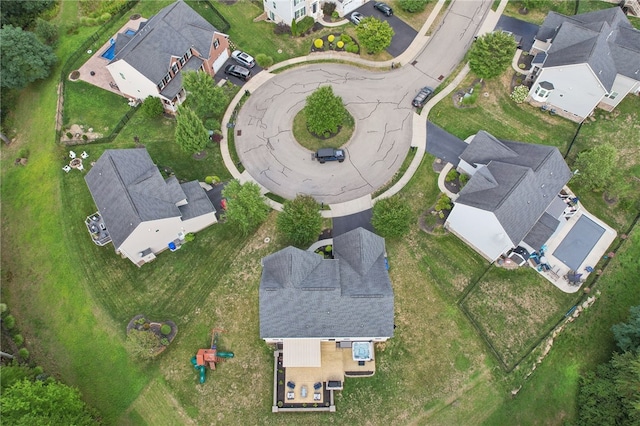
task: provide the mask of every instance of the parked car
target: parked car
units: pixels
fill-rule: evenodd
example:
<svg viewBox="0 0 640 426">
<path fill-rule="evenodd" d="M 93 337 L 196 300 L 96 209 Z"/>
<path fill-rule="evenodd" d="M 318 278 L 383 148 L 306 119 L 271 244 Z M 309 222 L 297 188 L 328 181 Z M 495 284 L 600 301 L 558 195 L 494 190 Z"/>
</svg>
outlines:
<svg viewBox="0 0 640 426">
<path fill-rule="evenodd" d="M 343 162 L 345 158 L 345 154 L 344 150 L 340 149 L 328 148 L 324 148 L 318 150 L 315 155 L 316 159 L 322 164 L 328 161 L 334 161 Z"/>
<path fill-rule="evenodd" d="M 391 7 L 385 3 L 381 2 L 377 2 L 375 3 L 374 4 L 374 8 L 378 10 L 388 17 L 392 15 L 393 15 L 393 11 Z"/>
<path fill-rule="evenodd" d="M 237 65 L 227 65 L 224 70 L 225 74 L 234 76 L 244 81 L 248 80 L 251 76 L 251 71 L 244 67 Z"/>
<path fill-rule="evenodd" d="M 360 22 L 364 17 L 365 16 L 361 13 L 357 12 L 353 12 L 350 17 L 351 22 L 356 25 L 358 25 Z"/>
<path fill-rule="evenodd" d="M 253 57 L 248 54 L 244 52 L 239 50 L 234 50 L 231 55 L 233 59 L 241 65 L 247 68 L 253 68 L 255 65 L 255 61 Z"/>
<path fill-rule="evenodd" d="M 430 98 L 434 91 L 431 87 L 423 87 L 414 98 L 412 102 L 412 105 L 417 108 L 423 107 L 426 103 L 429 98 Z"/>
</svg>

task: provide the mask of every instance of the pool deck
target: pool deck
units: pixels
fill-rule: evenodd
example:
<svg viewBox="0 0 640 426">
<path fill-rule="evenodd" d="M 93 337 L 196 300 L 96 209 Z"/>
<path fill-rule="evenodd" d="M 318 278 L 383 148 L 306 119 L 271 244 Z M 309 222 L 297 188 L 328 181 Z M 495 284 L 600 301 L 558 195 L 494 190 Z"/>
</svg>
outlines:
<svg viewBox="0 0 640 426">
<path fill-rule="evenodd" d="M 552 254 L 562 242 L 582 216 L 586 216 L 604 229 L 604 232 L 583 261 L 576 272 L 582 274 L 582 279 L 586 280 L 590 274 L 585 268 L 589 266 L 593 268 L 595 273 L 598 264 L 605 254 L 617 236 L 617 232 L 605 223 L 587 211 L 581 203 L 580 204 L 576 214 L 569 218 L 563 228 L 547 242 L 547 248 L 545 255 L 551 268 L 549 271 L 538 271 L 543 277 L 565 293 L 574 293 L 580 290 L 583 284 L 576 285 L 569 283 L 565 276 L 569 273 L 570 268 Z M 569 189 L 565 187 L 565 192 L 570 193 Z"/>
<path fill-rule="evenodd" d="M 146 22 L 146 18 L 140 18 L 135 20 L 130 20 L 114 34 L 106 38 L 105 43 L 95 51 L 91 53 L 91 57 L 77 70 L 81 73 L 79 79 L 88 83 L 119 95 L 124 96 L 118 89 L 111 75 L 106 67 L 111 61 L 101 56 L 110 46 L 110 39 L 115 39 L 118 33 L 122 33 L 129 29 L 137 31 L 141 23 Z M 93 70 L 94 75 L 90 75 Z"/>
</svg>

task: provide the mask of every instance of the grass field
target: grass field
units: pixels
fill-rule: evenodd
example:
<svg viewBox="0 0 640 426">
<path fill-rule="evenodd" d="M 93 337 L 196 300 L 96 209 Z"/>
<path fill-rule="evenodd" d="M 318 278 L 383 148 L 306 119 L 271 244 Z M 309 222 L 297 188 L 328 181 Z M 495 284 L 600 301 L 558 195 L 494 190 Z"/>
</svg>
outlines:
<svg viewBox="0 0 640 426">
<path fill-rule="evenodd" d="M 80 172 L 65 174 L 61 170 L 64 148 L 53 143 L 57 74 L 22 91 L 12 118 L 18 136 L 10 146 L 2 146 L 1 170 L 2 208 L 2 298 L 17 319 L 32 356 L 48 372 L 81 389 L 84 399 L 99 410 L 106 424 L 384 424 L 560 424 L 573 418 L 578 375 L 607 358 L 614 345 L 609 326 L 626 318 L 629 306 L 640 304 L 637 278 L 640 274 L 640 236 L 634 230 L 594 288 L 603 292 L 598 301 L 559 337 L 551 353 L 528 380 L 515 379 L 503 372 L 456 303 L 467 287 L 482 277 L 489 265 L 453 235 L 432 236 L 414 226 L 404 240 L 387 242 L 395 295 L 396 327 L 394 338 L 378 348 L 376 377 L 347 380 L 344 391 L 338 394 L 336 414 L 296 414 L 281 417 L 271 414 L 273 353 L 258 336 L 258 287 L 261 271 L 259 259 L 283 247 L 275 231 L 275 211 L 255 234 L 243 239 L 223 224 L 211 226 L 176 253 L 164 253 L 152 264 L 139 269 L 116 255 L 110 246 L 99 248 L 90 241 L 82 220 L 96 209 Z M 548 139 L 553 145 L 566 147 L 576 128 L 547 115 L 527 114 L 502 106 L 497 89 L 489 85 L 490 97 L 478 108 L 455 112 L 442 103 L 438 122 L 463 138 L 483 127 L 498 136 L 534 142 Z M 216 146 L 210 146 L 206 160 L 196 161 L 180 150 L 172 139 L 174 121 L 163 119 L 148 121 L 136 114 L 113 143 L 84 146 L 94 160 L 106 148 L 132 147 L 137 135 L 159 165 L 171 167 L 179 178 L 194 179 L 213 174 L 226 178 Z M 133 360 L 123 347 L 126 323 L 137 313 L 177 322 L 179 330 L 176 340 L 157 360 L 146 364 Z M 433 204 L 439 193 L 431 164 L 434 158 L 427 156 L 403 193 L 416 218 Z M 198 385 L 196 372 L 188 361 L 198 348 L 209 346 L 210 328 L 224 327 L 219 347 L 236 352 L 236 357 L 207 372 L 207 383 Z M 548 304 L 562 314 L 562 298 L 528 298 L 529 289 L 507 296 L 515 278 L 490 271 L 479 284 L 483 297 L 514 297 L 516 303 Z M 77 35 L 63 37 L 57 51 L 61 58 L 68 56 L 87 34 L 82 28 Z M 77 17 L 77 2 L 64 1 L 58 19 L 66 25 Z M 609 136 L 634 116 L 621 114 L 610 120 Z M 135 8 L 147 16 L 167 3 L 141 2 Z M 29 163 L 25 168 L 12 165 L 19 151 L 29 150 Z M 248 1 L 222 7 L 229 10 L 258 10 Z M 496 311 L 487 316 L 487 324 L 498 324 L 507 311 Z M 505 336 L 505 347 L 517 353 L 517 347 Z M 604 137 L 595 131 L 586 145 Z M 509 391 L 522 384 L 522 389 L 514 399 Z M 516 335 L 509 339 L 525 342 L 527 337 Z M 490 282 L 504 287 L 490 289 Z M 630 223 L 626 214 L 620 223 Z"/>
</svg>

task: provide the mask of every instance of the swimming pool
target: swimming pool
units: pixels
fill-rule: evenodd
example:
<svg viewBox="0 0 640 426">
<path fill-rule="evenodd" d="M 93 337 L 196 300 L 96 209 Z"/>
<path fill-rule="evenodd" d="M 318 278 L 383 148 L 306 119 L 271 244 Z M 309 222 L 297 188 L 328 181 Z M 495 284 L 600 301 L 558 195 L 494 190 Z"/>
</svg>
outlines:
<svg viewBox="0 0 640 426">
<path fill-rule="evenodd" d="M 115 44 L 111 44 L 109 47 L 101 56 L 106 59 L 111 60 L 114 58 L 115 54 Z"/>
</svg>

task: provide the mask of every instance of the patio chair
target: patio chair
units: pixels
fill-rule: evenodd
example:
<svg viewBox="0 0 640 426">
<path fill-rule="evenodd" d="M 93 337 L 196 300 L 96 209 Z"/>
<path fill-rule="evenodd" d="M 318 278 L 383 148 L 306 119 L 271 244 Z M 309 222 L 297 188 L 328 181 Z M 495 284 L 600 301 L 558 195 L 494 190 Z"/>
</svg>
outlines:
<svg viewBox="0 0 640 426">
<path fill-rule="evenodd" d="M 67 173 L 69 173 L 71 171 L 71 167 L 69 165 L 65 165 L 62 169 Z"/>
<path fill-rule="evenodd" d="M 294 399 L 294 392 L 290 391 L 292 392 L 287 392 L 287 399 Z"/>
<path fill-rule="evenodd" d="M 83 151 L 81 155 L 81 158 L 84 159 L 88 158 L 89 155 L 88 154 L 86 151 Z"/>
<path fill-rule="evenodd" d="M 79 170 L 84 170 L 84 167 L 82 163 L 77 167 L 78 169 Z"/>
<path fill-rule="evenodd" d="M 287 387 L 293 390 L 294 388 L 295 390 L 295 383 L 291 381 L 288 381 L 286 385 L 287 385 Z"/>
<path fill-rule="evenodd" d="M 313 398 L 314 401 L 320 401 L 321 399 L 321 393 L 317 392 L 315 392 Z"/>
<path fill-rule="evenodd" d="M 76 153 L 73 151 L 69 151 L 69 158 L 71 159 L 75 159 L 76 157 Z"/>
<path fill-rule="evenodd" d="M 320 390 L 318 389 L 322 388 L 322 383 L 320 382 L 316 382 L 313 386 L 314 390 Z"/>
</svg>

